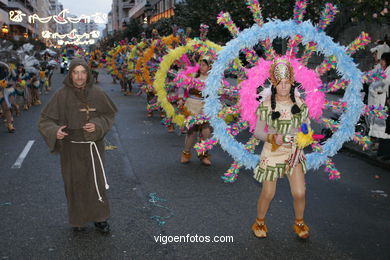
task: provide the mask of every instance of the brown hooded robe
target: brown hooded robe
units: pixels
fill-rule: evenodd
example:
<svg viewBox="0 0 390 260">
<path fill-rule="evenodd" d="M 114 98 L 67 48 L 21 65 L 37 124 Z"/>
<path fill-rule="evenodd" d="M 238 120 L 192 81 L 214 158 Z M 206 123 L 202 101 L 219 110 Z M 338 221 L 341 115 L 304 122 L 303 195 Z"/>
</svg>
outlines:
<svg viewBox="0 0 390 260">
<path fill-rule="evenodd" d="M 91 141 L 95 142 L 103 161 L 104 159 L 104 137 L 113 125 L 114 118 L 117 108 L 106 94 L 99 87 L 93 86 L 93 78 L 90 70 L 85 61 L 80 59 L 74 59 L 70 66 L 69 72 L 64 81 L 64 86 L 55 93 L 47 105 L 42 111 L 39 122 L 39 130 L 48 145 L 51 152 L 60 154 L 62 175 L 64 180 L 65 192 L 68 203 L 69 223 L 73 226 L 82 226 L 89 222 L 99 222 L 108 219 L 110 214 L 102 168 L 96 150 L 92 146 L 95 165 L 97 182 L 102 201 L 99 201 L 98 192 L 95 186 L 95 180 L 90 147 L 89 143 L 85 144 L 73 143 L 71 141 Z M 78 89 L 74 87 L 71 79 L 72 72 L 75 67 L 81 65 L 87 69 L 88 73 L 87 85 L 82 89 Z M 87 123 L 87 113 L 79 110 L 88 108 L 97 110 L 89 113 L 89 122 L 96 124 L 96 129 L 93 133 L 89 133 L 83 130 L 83 126 Z M 59 128 L 64 125 L 68 126 L 63 131 L 69 134 L 62 140 L 56 140 L 56 134 Z"/>
</svg>

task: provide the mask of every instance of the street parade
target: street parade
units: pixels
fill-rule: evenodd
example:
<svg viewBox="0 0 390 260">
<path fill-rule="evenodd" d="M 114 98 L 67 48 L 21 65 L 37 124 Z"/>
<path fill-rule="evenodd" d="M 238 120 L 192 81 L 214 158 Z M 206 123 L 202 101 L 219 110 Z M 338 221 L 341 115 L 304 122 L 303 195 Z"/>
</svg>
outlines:
<svg viewBox="0 0 390 260">
<path fill-rule="evenodd" d="M 304 257 L 318 259 L 389 259 L 390 129 L 390 21 L 388 1 L 265 1 L 253 0 L 216 1 L 207 5 L 208 1 L 117 1 L 30 0 L 0 0 L 2 31 L 0 42 L 0 114 L 3 124 L 0 130 L 1 168 L 0 204 L 2 237 L 0 259 L 295 259 Z"/>
</svg>

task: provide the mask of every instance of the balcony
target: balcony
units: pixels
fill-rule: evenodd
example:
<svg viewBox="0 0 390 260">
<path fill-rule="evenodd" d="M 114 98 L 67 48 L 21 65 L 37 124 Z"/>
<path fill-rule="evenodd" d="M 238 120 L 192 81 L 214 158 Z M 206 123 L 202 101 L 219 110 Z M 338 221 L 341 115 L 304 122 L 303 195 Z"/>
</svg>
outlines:
<svg viewBox="0 0 390 260">
<path fill-rule="evenodd" d="M 0 7 L 3 8 L 8 6 L 8 0 L 0 0 Z"/>
<path fill-rule="evenodd" d="M 128 17 L 132 18 L 134 17 L 138 17 L 138 15 L 140 15 L 143 11 L 143 9 L 146 3 L 146 0 L 142 0 L 137 3 L 137 4 L 133 6 L 128 13 Z"/>
<path fill-rule="evenodd" d="M 17 9 L 21 10 L 22 12 L 28 15 L 32 14 L 34 11 L 33 7 L 28 3 L 29 4 L 25 5 L 21 2 L 17 0 L 12 0 L 14 1 L 9 1 L 8 8 L 8 10 L 12 10 Z"/>
<path fill-rule="evenodd" d="M 135 3 L 135 1 L 133 0 L 129 0 L 124 2 L 123 1 L 122 8 L 125 9 L 130 9 L 134 7 Z"/>
</svg>

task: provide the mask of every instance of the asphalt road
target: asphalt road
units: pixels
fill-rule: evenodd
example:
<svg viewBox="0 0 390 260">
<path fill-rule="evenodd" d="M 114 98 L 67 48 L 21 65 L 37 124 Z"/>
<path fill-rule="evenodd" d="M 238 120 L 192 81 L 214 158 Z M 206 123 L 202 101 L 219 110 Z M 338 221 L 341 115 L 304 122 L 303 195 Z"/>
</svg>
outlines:
<svg viewBox="0 0 390 260">
<path fill-rule="evenodd" d="M 291 198 L 287 178 L 278 182 L 277 193 L 267 217 L 269 237 L 261 240 L 254 237 L 250 228 L 256 216 L 256 205 L 261 186 L 253 179 L 250 171 L 242 170 L 237 182 L 233 184 L 225 184 L 220 178 L 233 160 L 217 146 L 212 152 L 213 167 L 203 167 L 195 157 L 189 165 L 180 165 L 179 159 L 185 137 L 169 133 L 161 126 L 159 118 L 146 118 L 146 102 L 144 96 L 123 96 L 119 90 L 119 85 L 112 84 L 111 79 L 102 71 L 99 85 L 105 90 L 119 108 L 114 128 L 107 136 L 107 141 L 119 148 L 106 153 L 106 169 L 110 189 L 109 193 L 112 215 L 110 222 L 113 231 L 107 236 L 100 235 L 91 224 L 85 233 L 73 233 L 67 222 L 67 210 L 58 156 L 51 155 L 37 130 L 37 121 L 42 107 L 34 107 L 15 120 L 16 133 L 8 134 L 3 126 L 0 131 L 0 259 L 223 259 L 390 259 L 390 209 L 389 205 L 390 181 L 390 170 L 377 168 L 347 153 L 339 153 L 334 159 L 338 168 L 343 174 L 340 181 L 329 181 L 323 170 L 311 171 L 306 175 L 307 189 L 307 204 L 305 218 L 311 229 L 311 238 L 304 242 L 296 238 L 292 228 L 294 218 Z M 191 239 L 202 236 L 231 236 L 234 240 L 229 243 L 174 242 L 170 243 L 154 242 L 157 236 L 187 236 Z M 11 168 L 30 139 L 34 142 L 20 168 Z M 54 91 L 62 86 L 63 75 L 56 73 L 53 82 Z M 162 201 L 151 200 L 150 193 L 155 193 Z M 45 104 L 53 92 L 42 98 Z"/>
</svg>

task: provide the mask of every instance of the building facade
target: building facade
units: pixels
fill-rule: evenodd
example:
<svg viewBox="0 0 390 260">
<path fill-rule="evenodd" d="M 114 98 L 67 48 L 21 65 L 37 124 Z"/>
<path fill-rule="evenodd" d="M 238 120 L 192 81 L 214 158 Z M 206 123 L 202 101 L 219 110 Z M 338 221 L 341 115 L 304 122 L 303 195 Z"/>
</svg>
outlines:
<svg viewBox="0 0 390 260">
<path fill-rule="evenodd" d="M 169 18 L 174 16 L 175 5 L 185 0 L 135 0 L 135 4 L 133 8 L 128 12 L 128 16 L 130 19 L 134 19 L 141 23 L 154 23 L 161 19 L 165 18 Z"/>
<path fill-rule="evenodd" d="M 4 28 L 8 28 L 9 24 L 9 18 L 7 9 L 8 7 L 8 0 L 0 0 L 0 27 L 1 29 L 4 25 Z"/>
<path fill-rule="evenodd" d="M 9 15 L 11 11 L 20 11 L 27 15 L 27 16 L 35 14 L 37 11 L 37 0 L 8 0 L 6 10 L 8 14 L 8 25 L 9 29 L 8 36 L 13 38 L 17 40 L 23 37 L 37 37 L 38 28 L 38 24 L 32 24 L 28 23 L 26 16 L 21 23 L 11 19 L 14 18 Z"/>
<path fill-rule="evenodd" d="M 112 14 L 112 30 L 113 32 L 118 31 L 120 31 L 124 29 L 126 25 L 130 20 L 128 14 L 130 10 L 134 7 L 137 1 L 138 0 L 113 0 L 112 5 L 111 16 Z"/>
<path fill-rule="evenodd" d="M 179 3 L 185 0 L 113 0 L 112 9 L 108 17 L 108 23 L 106 26 L 106 34 L 111 35 L 117 31 L 120 31 L 126 28 L 126 25 L 133 19 L 140 23 L 153 23 L 163 18 L 169 18 L 173 16 L 174 12 L 175 4 Z"/>
<path fill-rule="evenodd" d="M 37 13 L 39 17 L 48 17 L 52 15 L 51 6 L 49 0 L 36 0 L 37 2 Z M 44 31 L 51 31 L 52 23 L 37 23 L 37 29 L 36 34 L 40 37 Z M 44 39 L 44 42 L 48 45 L 50 44 L 50 40 L 46 39 Z"/>
</svg>

